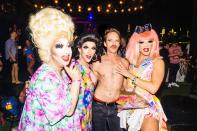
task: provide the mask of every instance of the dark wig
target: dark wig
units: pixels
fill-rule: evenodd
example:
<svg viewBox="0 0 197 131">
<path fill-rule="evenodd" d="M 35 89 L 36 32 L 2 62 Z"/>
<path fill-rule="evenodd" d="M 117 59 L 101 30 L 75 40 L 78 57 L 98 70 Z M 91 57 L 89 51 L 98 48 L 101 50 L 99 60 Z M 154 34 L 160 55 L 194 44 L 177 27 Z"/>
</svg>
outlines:
<svg viewBox="0 0 197 131">
<path fill-rule="evenodd" d="M 99 36 L 99 35 L 92 33 L 87 33 L 80 35 L 74 42 L 74 44 L 72 48 L 73 53 L 72 54 L 72 58 L 76 59 L 75 60 L 79 59 L 79 53 L 78 48 L 81 48 L 84 43 L 88 41 L 93 42 L 95 42 L 96 46 L 96 51 L 94 57 L 93 57 L 91 62 L 98 61 L 102 60 L 101 59 L 101 56 L 103 52 L 103 45 L 100 37 Z"/>
</svg>

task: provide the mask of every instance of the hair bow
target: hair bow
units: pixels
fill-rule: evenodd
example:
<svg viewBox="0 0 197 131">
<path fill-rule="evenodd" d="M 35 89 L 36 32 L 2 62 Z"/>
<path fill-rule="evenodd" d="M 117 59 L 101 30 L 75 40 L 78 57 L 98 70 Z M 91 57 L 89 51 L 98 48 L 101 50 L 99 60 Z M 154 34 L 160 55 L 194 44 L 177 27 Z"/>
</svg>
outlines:
<svg viewBox="0 0 197 131">
<path fill-rule="evenodd" d="M 146 31 L 150 31 L 152 29 L 152 25 L 150 24 L 146 24 L 143 26 L 136 26 L 135 28 L 135 32 L 139 34 L 140 33 L 142 33 Z"/>
</svg>

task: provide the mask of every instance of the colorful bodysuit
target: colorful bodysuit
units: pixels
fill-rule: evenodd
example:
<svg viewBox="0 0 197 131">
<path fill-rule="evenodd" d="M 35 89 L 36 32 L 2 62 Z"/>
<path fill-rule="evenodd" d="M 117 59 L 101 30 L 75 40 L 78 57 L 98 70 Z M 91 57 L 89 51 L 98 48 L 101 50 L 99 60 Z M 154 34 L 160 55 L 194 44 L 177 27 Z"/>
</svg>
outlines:
<svg viewBox="0 0 197 131">
<path fill-rule="evenodd" d="M 72 131 L 76 130 L 72 127 L 73 120 L 69 117 L 66 117 L 66 115 L 70 109 L 71 107 L 72 96 L 70 94 L 70 82 L 59 74 L 54 68 L 49 65 L 45 64 L 42 64 L 34 74 L 31 79 L 30 84 L 27 95 L 20 121 L 18 128 L 19 131 L 68 131 L 72 130 Z M 66 75 L 65 78 L 67 78 Z"/>
<path fill-rule="evenodd" d="M 141 97 L 145 99 L 145 100 L 149 107 L 138 109 L 123 110 L 117 115 L 120 116 L 121 126 L 122 128 L 126 128 L 128 124 L 128 131 L 136 131 L 140 130 L 144 117 L 152 117 L 158 120 L 159 120 L 159 129 L 160 131 L 164 131 L 167 130 L 166 125 L 167 118 L 166 117 L 163 110 L 159 100 L 156 96 L 151 94 L 145 90 L 137 87 L 135 90 L 135 93 Z M 137 68 L 136 68 L 132 65 L 131 64 L 131 68 L 135 68 L 134 72 L 135 74 L 134 75 L 141 79 L 146 81 L 150 81 L 153 69 L 154 64 L 152 63 L 155 61 L 149 58 L 147 59 L 145 59 L 143 63 Z M 120 98 L 118 102 L 116 102 L 120 104 L 120 106 L 124 106 L 123 103 L 125 104 L 124 100 L 126 100 L 125 97 L 120 96 Z M 133 87 L 132 82 L 133 81 L 129 80 L 129 85 Z M 131 108 L 133 106 L 132 104 Z"/>
<path fill-rule="evenodd" d="M 93 73 L 92 67 L 87 67 L 82 65 L 77 61 L 73 61 L 75 66 L 79 67 L 82 79 L 81 84 L 79 96 L 78 102 L 76 108 L 76 109 L 73 116 L 72 116 L 74 119 L 74 127 L 78 127 L 76 128 L 79 129 L 83 131 L 92 131 L 92 105 L 93 95 L 95 87 L 96 82 L 96 78 Z"/>
</svg>

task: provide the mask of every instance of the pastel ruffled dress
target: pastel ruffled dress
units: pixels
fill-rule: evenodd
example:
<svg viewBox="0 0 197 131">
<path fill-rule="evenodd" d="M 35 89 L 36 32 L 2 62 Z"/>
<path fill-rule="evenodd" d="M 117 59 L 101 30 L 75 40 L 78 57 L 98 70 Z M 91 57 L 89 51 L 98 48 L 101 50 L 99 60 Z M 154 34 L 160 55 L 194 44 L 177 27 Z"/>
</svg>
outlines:
<svg viewBox="0 0 197 131">
<path fill-rule="evenodd" d="M 129 131 L 139 131 L 141 127 L 143 120 L 146 117 L 152 117 L 158 120 L 159 120 L 159 131 L 165 131 L 167 130 L 166 123 L 167 119 L 164 113 L 163 109 L 159 100 L 156 96 L 151 94 L 145 90 L 137 87 L 135 90 L 135 94 L 144 99 L 144 103 L 145 101 L 147 105 L 147 107 L 142 108 L 143 106 L 143 104 L 139 104 L 141 103 L 135 101 L 137 97 L 121 95 L 118 101 L 117 102 L 121 108 L 122 106 L 124 110 L 120 111 L 118 114 L 118 115 L 120 118 L 120 122 L 121 128 L 127 128 L 128 130 Z M 158 58 L 157 58 L 154 60 L 148 58 L 143 61 L 143 63 L 137 68 L 136 68 L 132 65 L 131 64 L 131 68 L 135 68 L 134 72 L 135 74 L 134 75 L 141 79 L 146 81 L 150 81 L 154 65 L 155 60 L 160 59 Z M 129 86 L 133 86 L 131 80 L 129 80 Z M 126 105 L 127 107 L 124 106 Z"/>
</svg>

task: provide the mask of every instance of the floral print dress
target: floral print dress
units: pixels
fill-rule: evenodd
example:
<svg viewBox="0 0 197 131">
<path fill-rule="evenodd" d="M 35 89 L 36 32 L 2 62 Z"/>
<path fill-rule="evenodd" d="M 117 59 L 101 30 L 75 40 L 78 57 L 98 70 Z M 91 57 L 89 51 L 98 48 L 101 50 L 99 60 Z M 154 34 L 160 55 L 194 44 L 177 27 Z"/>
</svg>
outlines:
<svg viewBox="0 0 197 131">
<path fill-rule="evenodd" d="M 69 93 L 70 89 L 69 84 L 70 83 L 68 79 L 63 79 L 55 69 L 49 65 L 45 64 L 42 64 L 34 74 L 31 79 L 29 88 L 23 110 L 18 128 L 19 131 L 71 131 L 75 130 L 72 126 L 72 122 L 73 122 L 71 118 L 65 116 L 71 107 L 71 103 L 72 97 Z"/>
</svg>

